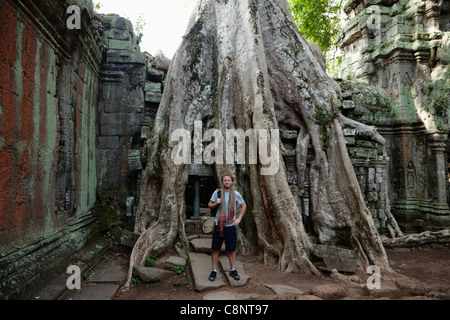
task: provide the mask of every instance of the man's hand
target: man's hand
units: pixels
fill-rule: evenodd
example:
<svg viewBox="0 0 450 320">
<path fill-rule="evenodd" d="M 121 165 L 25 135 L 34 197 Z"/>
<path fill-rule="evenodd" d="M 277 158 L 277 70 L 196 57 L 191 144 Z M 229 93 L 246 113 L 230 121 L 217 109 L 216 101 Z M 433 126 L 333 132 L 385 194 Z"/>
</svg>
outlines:
<svg viewBox="0 0 450 320">
<path fill-rule="evenodd" d="M 238 216 L 237 219 L 236 219 L 232 222 L 233 226 L 238 226 L 241 221 L 246 210 L 246 204 L 245 202 L 240 205 L 240 211 Z"/>
<path fill-rule="evenodd" d="M 214 202 L 218 205 L 216 206 L 220 205 L 221 201 L 221 198 L 217 198 L 216 202 Z"/>
<path fill-rule="evenodd" d="M 232 225 L 234 226 L 238 226 L 241 221 L 241 220 L 242 219 L 238 218 L 234 220 L 233 219 Z"/>
</svg>

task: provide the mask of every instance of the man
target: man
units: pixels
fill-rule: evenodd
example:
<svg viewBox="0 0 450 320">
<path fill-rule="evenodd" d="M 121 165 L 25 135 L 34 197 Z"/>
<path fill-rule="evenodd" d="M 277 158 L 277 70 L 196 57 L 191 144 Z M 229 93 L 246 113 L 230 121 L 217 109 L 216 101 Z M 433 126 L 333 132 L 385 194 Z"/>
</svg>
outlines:
<svg viewBox="0 0 450 320">
<path fill-rule="evenodd" d="M 230 265 L 230 275 L 236 280 L 241 279 L 235 267 L 237 240 L 237 227 L 241 221 L 246 209 L 246 205 L 240 193 L 233 188 L 234 179 L 232 175 L 227 173 L 221 176 L 221 180 L 223 187 L 220 191 L 220 197 L 218 197 L 218 190 L 215 191 L 212 196 L 208 205 L 210 209 L 218 208 L 215 219 L 215 228 L 212 241 L 212 271 L 209 277 L 209 281 L 214 281 L 217 274 L 217 267 L 219 252 L 225 239 L 226 247 L 225 249 L 228 253 L 228 257 Z M 240 209 L 236 219 L 236 202 Z"/>
</svg>

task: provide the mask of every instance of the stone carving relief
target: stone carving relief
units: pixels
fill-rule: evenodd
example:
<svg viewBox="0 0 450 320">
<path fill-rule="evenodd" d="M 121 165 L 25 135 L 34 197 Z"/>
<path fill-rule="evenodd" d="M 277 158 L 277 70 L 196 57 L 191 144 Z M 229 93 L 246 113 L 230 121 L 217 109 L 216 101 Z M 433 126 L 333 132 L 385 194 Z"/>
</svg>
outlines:
<svg viewBox="0 0 450 320">
<path fill-rule="evenodd" d="M 407 180 L 408 188 L 415 188 L 416 184 L 416 178 L 417 180 L 416 174 L 416 170 L 414 165 L 412 161 L 410 161 L 408 162 L 407 175 Z"/>
</svg>

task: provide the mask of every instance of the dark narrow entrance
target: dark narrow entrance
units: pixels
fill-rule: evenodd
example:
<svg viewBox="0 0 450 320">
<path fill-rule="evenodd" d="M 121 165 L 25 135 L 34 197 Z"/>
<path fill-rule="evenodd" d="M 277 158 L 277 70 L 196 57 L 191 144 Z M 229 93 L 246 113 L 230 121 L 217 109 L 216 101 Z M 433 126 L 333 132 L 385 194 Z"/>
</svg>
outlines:
<svg viewBox="0 0 450 320">
<path fill-rule="evenodd" d="M 209 214 L 210 210 L 208 206 L 212 193 L 213 195 L 214 190 L 218 188 L 218 185 L 214 176 L 208 176 L 190 175 L 186 189 L 185 197 L 186 205 L 186 219 L 198 219 L 205 214 Z"/>
</svg>

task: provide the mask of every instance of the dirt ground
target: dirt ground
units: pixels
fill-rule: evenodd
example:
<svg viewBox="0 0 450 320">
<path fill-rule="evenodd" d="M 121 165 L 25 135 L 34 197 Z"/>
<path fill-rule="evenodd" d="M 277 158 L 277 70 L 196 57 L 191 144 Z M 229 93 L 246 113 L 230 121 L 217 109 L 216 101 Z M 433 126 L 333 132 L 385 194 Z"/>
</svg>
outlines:
<svg viewBox="0 0 450 320">
<path fill-rule="evenodd" d="M 114 300 L 202 300 L 204 296 L 216 291 L 238 294 L 252 294 L 255 300 L 336 300 L 340 299 L 361 300 L 450 300 L 450 246 L 427 246 L 427 247 L 408 249 L 404 248 L 387 250 L 388 256 L 392 269 L 401 275 L 408 277 L 407 280 L 386 280 L 381 274 L 381 289 L 368 290 L 363 284 L 351 283 L 336 279 L 329 273 L 325 273 L 321 276 L 278 272 L 275 267 L 266 266 L 252 257 L 239 256 L 238 259 L 243 262 L 245 271 L 251 278 L 245 286 L 233 288 L 228 286 L 217 289 L 199 292 L 195 291 L 189 283 L 185 272 L 180 275 L 174 275 L 162 283 L 147 284 L 142 282 L 138 284 L 134 283 L 128 291 L 119 291 Z M 264 285 L 267 284 L 287 285 L 299 289 L 305 293 L 304 295 L 292 294 L 277 295 Z M 115 254 L 124 264 L 128 265 L 127 254 Z M 358 276 L 365 281 L 370 275 L 360 272 Z"/>
</svg>

